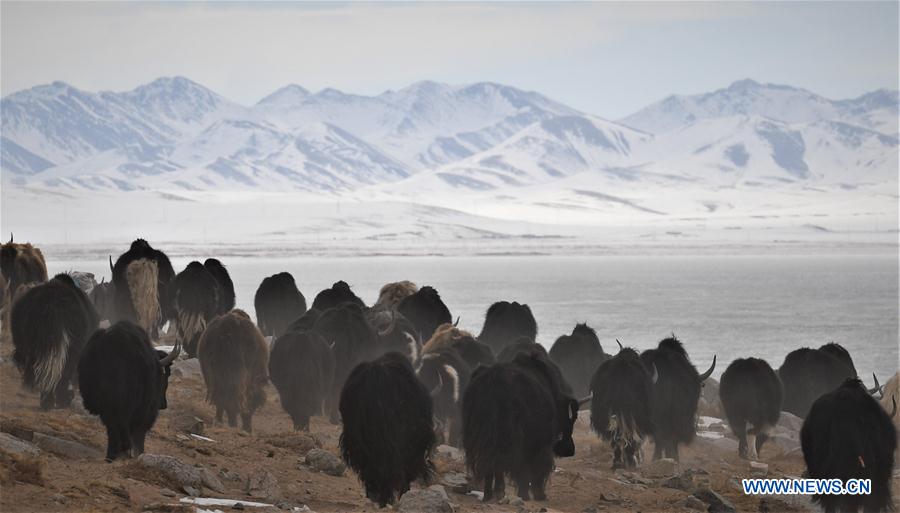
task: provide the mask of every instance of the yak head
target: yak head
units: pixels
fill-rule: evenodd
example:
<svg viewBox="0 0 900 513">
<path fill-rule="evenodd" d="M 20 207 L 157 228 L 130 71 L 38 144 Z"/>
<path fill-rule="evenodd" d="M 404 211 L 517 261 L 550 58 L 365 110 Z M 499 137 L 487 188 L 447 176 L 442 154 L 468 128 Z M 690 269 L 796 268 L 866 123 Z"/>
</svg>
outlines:
<svg viewBox="0 0 900 513">
<path fill-rule="evenodd" d="M 560 457 L 570 457 L 575 455 L 575 445 L 572 437 L 575 423 L 577 418 L 579 407 L 578 401 L 570 397 L 565 397 L 565 405 L 567 412 L 567 416 L 566 421 L 562 427 L 560 436 L 554 444 L 553 449 L 554 453 Z"/>
<path fill-rule="evenodd" d="M 171 366 L 181 351 L 180 343 L 176 342 L 175 346 L 169 354 L 160 350 L 156 350 L 158 358 L 158 362 L 162 378 L 159 383 L 159 391 L 158 402 L 160 410 L 167 409 L 167 401 L 166 397 L 169 378 L 171 374 Z"/>
</svg>

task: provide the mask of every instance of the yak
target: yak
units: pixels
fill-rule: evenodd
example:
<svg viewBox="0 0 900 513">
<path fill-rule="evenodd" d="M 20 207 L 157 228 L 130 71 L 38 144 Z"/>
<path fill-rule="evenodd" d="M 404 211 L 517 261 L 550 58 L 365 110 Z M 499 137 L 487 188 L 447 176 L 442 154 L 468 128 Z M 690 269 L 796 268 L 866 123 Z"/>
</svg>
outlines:
<svg viewBox="0 0 900 513">
<path fill-rule="evenodd" d="M 678 459 L 678 444 L 690 444 L 695 437 L 696 415 L 702 384 L 713 373 L 716 363 L 715 355 L 709 369 L 700 375 L 691 362 L 681 342 L 673 336 L 660 341 L 656 349 L 645 350 L 640 356 L 647 369 L 656 367 L 659 379 L 658 383 L 652 388 L 651 399 L 651 417 L 654 428 L 652 435 L 654 439 L 654 460 L 663 457 Z"/>
<path fill-rule="evenodd" d="M 379 296 L 375 306 L 390 309 L 395 309 L 402 300 L 418 291 L 416 284 L 410 281 L 400 281 L 386 284 L 380 289 Z"/>
<path fill-rule="evenodd" d="M 719 394 L 725 414 L 733 433 L 739 438 L 739 457 L 747 459 L 758 459 L 760 449 L 767 438 L 769 429 L 775 426 L 780 416 L 783 397 L 781 383 L 776 373 L 766 361 L 752 357 L 743 359 L 736 359 L 731 363 L 722 375 L 719 387 Z"/>
<path fill-rule="evenodd" d="M 40 249 L 35 247 L 29 243 L 15 243 L 11 234 L 9 242 L 0 246 L 0 272 L 5 280 L 6 284 L 5 302 L 9 302 L 15 294 L 17 288 L 21 285 L 33 282 L 45 282 L 48 278 L 47 268 L 44 257 Z"/>
<path fill-rule="evenodd" d="M 360 363 L 374 358 L 377 354 L 377 335 L 375 331 L 366 320 L 361 306 L 346 302 L 324 311 L 319 316 L 314 325 L 313 330 L 322 335 L 329 344 L 333 344 L 333 351 L 336 364 L 332 390 L 327 403 L 330 421 L 337 423 L 338 419 L 338 404 L 341 388 L 351 371 Z"/>
<path fill-rule="evenodd" d="M 354 293 L 346 282 L 342 281 L 338 281 L 333 284 L 331 288 L 320 291 L 313 300 L 312 309 L 325 310 L 335 307 L 343 303 L 353 303 L 360 307 L 365 308 L 365 303 Z"/>
<path fill-rule="evenodd" d="M 500 301 L 492 304 L 486 312 L 484 324 L 481 332 L 478 337 L 479 341 L 490 346 L 495 354 L 499 354 L 506 346 L 515 342 L 523 336 L 532 342 L 536 342 L 537 332 L 537 323 L 528 305 L 515 302 Z"/>
<path fill-rule="evenodd" d="M 115 315 L 111 322 L 127 320 L 142 326 L 151 338 L 155 339 L 165 322 L 176 318 L 176 312 L 171 294 L 170 287 L 175 277 L 175 272 L 167 256 L 161 251 L 154 249 L 145 239 L 136 239 L 131 245 L 128 251 L 119 256 L 114 265 L 110 257 L 110 264 L 115 302 Z"/>
<path fill-rule="evenodd" d="M 831 342 L 817 349 L 801 348 L 788 353 L 777 373 L 783 385 L 783 410 L 804 418 L 813 402 L 820 396 L 837 388 L 846 380 L 857 376 L 855 368 L 848 352 L 840 345 Z"/>
<path fill-rule="evenodd" d="M 461 400 L 470 380 L 471 368 L 455 350 L 449 348 L 444 350 L 423 355 L 416 369 L 416 374 L 427 389 L 431 390 L 434 408 L 435 422 L 441 439 L 450 445 L 456 447 L 460 446 L 462 426 L 461 411 Z"/>
<path fill-rule="evenodd" d="M 554 343 L 549 352 L 549 356 L 560 369 L 579 397 L 589 394 L 590 388 L 590 381 L 598 366 L 604 361 L 610 358 L 603 350 L 595 331 L 586 324 L 580 323 L 575 326 L 570 335 L 561 335 Z"/>
<path fill-rule="evenodd" d="M 659 374 L 655 368 L 648 368 L 634 349 L 625 347 L 614 356 L 600 365 L 592 377 L 590 398 L 580 402 L 591 402 L 591 427 L 596 433 L 609 442 L 614 452 L 613 468 L 636 468 L 643 460 L 642 445 L 644 437 L 653 434 L 654 428 L 651 407 L 652 389 L 658 380 Z"/>
<path fill-rule="evenodd" d="M 436 441 L 432 417 L 432 402 L 429 392 L 417 378 L 407 358 L 401 354 L 391 352 L 372 361 L 361 363 L 354 368 L 343 385 L 339 406 L 343 424 L 339 445 L 343 459 L 357 474 L 365 488 L 367 497 L 381 506 L 391 504 L 410 488 L 410 483 L 415 480 L 428 481 L 435 471 L 431 458 Z"/>
<path fill-rule="evenodd" d="M 176 320 L 177 336 L 182 341 L 184 350 L 189 358 L 196 357 L 199 340 L 209 322 L 216 316 L 219 304 L 217 280 L 200 262 L 192 261 L 176 277 L 172 285 L 174 304 L 177 315 Z"/>
<path fill-rule="evenodd" d="M 422 348 L 422 344 L 414 325 L 401 314 L 393 310 L 376 307 L 367 310 L 365 315 L 367 320 L 377 332 L 378 355 L 390 352 L 399 352 L 406 355 L 413 364 L 420 359 Z"/>
<path fill-rule="evenodd" d="M 572 435 L 579 405 L 567 392 L 570 388 L 562 379 L 559 371 L 547 356 L 535 353 L 517 355 L 515 360 L 475 369 L 463 396 L 463 444 L 468 468 L 476 481 L 484 483 L 484 501 L 499 500 L 505 495 L 505 476 L 509 475 L 516 483 L 518 496 L 524 499 L 546 500 L 545 484 L 554 466 L 554 455 L 564 457 L 575 455 Z"/>
<path fill-rule="evenodd" d="M 79 357 L 87 340 L 98 327 L 99 318 L 89 299 L 67 274 L 59 274 L 49 281 L 30 288 L 20 287 L 19 292 L 25 292 L 13 303 L 10 316 L 12 339 L 14 346 L 13 360 L 22 373 L 24 385 L 40 392 L 40 404 L 43 409 L 68 407 L 75 394 L 71 387 L 74 383 Z"/>
<path fill-rule="evenodd" d="M 254 302 L 258 326 L 264 335 L 277 337 L 283 334 L 292 321 L 302 316 L 307 311 L 306 300 L 297 287 L 293 276 L 287 272 L 282 272 L 263 279 L 255 294 Z"/>
<path fill-rule="evenodd" d="M 213 258 L 209 258 L 204 261 L 203 266 L 216 280 L 218 293 L 218 305 L 216 309 L 216 315 L 221 315 L 233 309 L 235 305 L 235 294 L 233 282 L 226 268 L 218 259 Z"/>
<path fill-rule="evenodd" d="M 268 344 L 247 313 L 240 309 L 236 309 L 212 319 L 199 340 L 197 351 L 202 373 L 207 389 L 207 400 L 216 406 L 216 421 L 222 423 L 223 411 L 227 415 L 229 426 L 236 427 L 238 413 L 241 417 L 242 429 L 248 433 L 252 432 L 252 414 L 266 402 L 264 388 L 268 381 L 267 372 L 269 353 Z"/>
<path fill-rule="evenodd" d="M 116 301 L 114 289 L 112 282 L 106 282 L 104 277 L 100 283 L 93 288 L 88 295 L 97 312 L 101 322 L 106 321 L 107 325 L 115 318 L 116 313 Z"/>
<path fill-rule="evenodd" d="M 897 441 L 897 432 L 891 420 L 896 413 L 896 401 L 889 415 L 857 378 L 846 379 L 838 388 L 819 396 L 813 403 L 804 421 L 800 434 L 801 446 L 809 479 L 867 479 L 871 480 L 871 494 L 853 495 L 815 495 L 812 500 L 817 503 L 828 513 L 840 511 L 857 511 L 861 508 L 867 512 L 883 511 L 892 509 L 891 486 L 894 457 Z"/>
<path fill-rule="evenodd" d="M 106 428 L 108 441 L 106 457 L 107 461 L 143 453 L 146 434 L 153 426 L 160 410 L 167 408 L 166 393 L 172 364 L 180 352 L 178 341 L 170 354 L 155 349 L 143 328 L 129 321 L 121 321 L 109 328 L 96 331 L 85 346 L 78 364 L 79 387 L 84 406 L 91 413 L 99 416 Z"/>
<path fill-rule="evenodd" d="M 504 347 L 496 357 L 497 362 L 508 362 L 513 360 L 518 354 L 523 353 L 530 354 L 528 353 L 537 352 L 549 357 L 549 356 L 545 348 L 526 337 L 519 337 L 516 341 Z"/>
<path fill-rule="evenodd" d="M 496 363 L 496 359 L 490 347 L 476 340 L 469 332 L 462 330 L 451 324 L 447 323 L 439 326 L 433 335 L 422 348 L 422 355 L 426 354 L 451 349 L 457 352 L 470 368 L 474 369 L 481 365 L 487 366 Z"/>
<path fill-rule="evenodd" d="M 421 340 L 427 340 L 431 338 L 435 331 L 440 325 L 451 322 L 452 318 L 449 310 L 442 300 L 437 290 L 429 286 L 425 286 L 401 300 L 397 306 L 396 310 L 413 323 Z"/>
<path fill-rule="evenodd" d="M 313 331 L 294 331 L 290 330 L 275 340 L 271 350 L 269 361 L 269 376 L 279 395 L 282 406 L 292 419 L 295 430 L 309 431 L 310 416 L 322 414 L 325 401 L 332 391 L 335 369 L 335 359 L 332 349 L 321 335 Z"/>
</svg>

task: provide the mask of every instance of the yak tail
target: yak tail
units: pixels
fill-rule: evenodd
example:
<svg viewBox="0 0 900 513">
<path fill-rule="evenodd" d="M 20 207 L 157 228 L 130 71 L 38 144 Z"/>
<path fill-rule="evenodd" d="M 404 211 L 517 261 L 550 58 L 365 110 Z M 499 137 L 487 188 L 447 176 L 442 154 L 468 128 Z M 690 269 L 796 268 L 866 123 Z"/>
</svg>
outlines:
<svg viewBox="0 0 900 513">
<path fill-rule="evenodd" d="M 126 269 L 126 279 L 136 314 L 138 323 L 151 337 L 160 319 L 160 309 L 158 289 L 158 268 L 156 262 L 148 259 L 141 259 L 131 262 Z"/>
<path fill-rule="evenodd" d="M 49 340 L 50 344 L 45 354 L 41 355 L 35 363 L 34 370 L 33 386 L 42 394 L 52 392 L 57 386 L 61 380 L 67 364 L 70 341 L 70 335 L 63 329 L 57 340 Z"/>
<path fill-rule="evenodd" d="M 463 398 L 463 446 L 466 456 L 467 465 L 477 481 L 491 479 L 495 472 L 507 470 L 501 462 L 509 458 L 513 451 L 513 438 L 518 438 L 517 433 L 522 429 L 513 417 L 512 406 L 507 397 L 499 401 L 491 400 L 506 383 L 495 379 L 482 379 L 471 383 Z"/>
<path fill-rule="evenodd" d="M 182 341 L 184 349 L 190 358 L 196 356 L 200 338 L 206 329 L 207 324 L 204 315 L 198 312 L 185 312 L 179 311 L 177 318 L 178 323 L 177 330 L 177 338 Z"/>
</svg>

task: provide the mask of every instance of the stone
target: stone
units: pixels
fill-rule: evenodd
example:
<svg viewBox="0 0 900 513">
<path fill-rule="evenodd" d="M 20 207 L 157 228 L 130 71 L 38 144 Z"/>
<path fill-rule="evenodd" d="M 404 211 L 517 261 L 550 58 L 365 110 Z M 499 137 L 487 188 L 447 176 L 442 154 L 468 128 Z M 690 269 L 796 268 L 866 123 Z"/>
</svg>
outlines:
<svg viewBox="0 0 900 513">
<path fill-rule="evenodd" d="M 312 449 L 305 455 L 305 464 L 316 471 L 323 472 L 329 475 L 339 477 L 343 475 L 346 468 L 343 462 L 336 456 L 329 452 L 322 449 Z"/>
<path fill-rule="evenodd" d="M 177 495 L 176 492 L 168 488 L 163 488 L 158 492 L 162 495 L 166 497 L 174 497 Z"/>
<path fill-rule="evenodd" d="M 738 450 L 738 442 L 731 438 L 725 437 L 712 440 L 708 440 L 708 443 L 718 450 L 724 452 L 734 453 L 736 454 Z"/>
<path fill-rule="evenodd" d="M 737 511 L 734 506 L 728 499 L 708 488 L 700 488 L 694 492 L 693 496 L 707 504 L 708 504 L 708 513 L 733 513 Z"/>
<path fill-rule="evenodd" d="M 663 480 L 659 483 L 662 487 L 682 490 L 685 491 L 689 491 L 694 489 L 694 485 L 693 472 L 690 470 L 686 470 L 678 475 Z"/>
<path fill-rule="evenodd" d="M 799 437 L 795 436 L 790 436 L 782 434 L 777 434 L 769 438 L 763 446 L 763 451 L 765 450 L 767 445 L 771 444 L 776 446 L 786 453 L 799 449 L 801 446 Z"/>
<path fill-rule="evenodd" d="M 706 511 L 708 507 L 703 501 L 692 495 L 676 502 L 676 505 L 690 510 L 701 511 Z"/>
<path fill-rule="evenodd" d="M 472 486 L 469 484 L 467 475 L 460 472 L 449 472 L 441 476 L 440 481 L 441 484 L 449 488 L 452 492 L 465 495 L 472 490 Z"/>
<path fill-rule="evenodd" d="M 4 432 L 0 432 L 0 449 L 13 454 L 22 456 L 23 455 L 34 457 L 38 456 L 41 452 L 39 448 L 30 442 L 26 441 Z"/>
<path fill-rule="evenodd" d="M 182 462 L 176 458 L 169 456 L 144 453 L 137 458 L 138 465 L 157 470 L 180 487 L 188 486 L 197 489 L 205 487 L 222 494 L 225 490 L 222 483 L 210 472 L 202 466 L 192 466 Z"/>
<path fill-rule="evenodd" d="M 282 494 L 276 478 L 270 471 L 261 471 L 252 474 L 249 476 L 245 485 L 245 492 L 251 497 L 265 500 L 265 502 L 271 502 L 276 503 L 282 500 Z"/>
<path fill-rule="evenodd" d="M 797 433 L 801 430 L 803 423 L 803 419 L 789 412 L 781 411 L 777 424 L 777 428 L 780 428 Z"/>
<path fill-rule="evenodd" d="M 186 433 L 200 435 L 204 434 L 205 426 L 205 421 L 202 419 L 192 414 L 180 414 L 170 418 L 169 423 L 169 427 L 175 431 L 182 433 Z"/>
<path fill-rule="evenodd" d="M 199 497 L 201 494 L 200 490 L 192 486 L 188 485 L 184 485 L 182 488 L 185 493 L 192 497 Z"/>
<path fill-rule="evenodd" d="M 667 478 L 677 475 L 679 470 L 678 464 L 673 458 L 661 458 L 661 459 L 653 461 L 642 468 L 642 472 L 645 476 L 653 478 Z"/>
<path fill-rule="evenodd" d="M 768 473 L 768 466 L 766 463 L 755 461 L 749 461 L 750 472 L 750 476 L 754 478 L 765 478 Z"/>
<path fill-rule="evenodd" d="M 508 504 L 511 506 L 519 508 L 520 507 L 524 507 L 525 505 L 525 501 L 520 497 L 517 496 L 515 497 L 510 498 Z"/>
<path fill-rule="evenodd" d="M 39 448 L 43 450 L 65 458 L 74 459 L 103 459 L 104 453 L 98 449 L 76 442 L 62 439 L 36 432 L 35 431 L 32 441 Z"/>
<path fill-rule="evenodd" d="M 143 511 L 155 511 L 165 513 L 194 513 L 196 509 L 188 504 L 178 504 L 156 503 L 151 503 L 143 506 Z"/>
<path fill-rule="evenodd" d="M 446 459 L 453 461 L 463 461 L 463 456 L 462 452 L 458 449 L 454 447 L 445 444 L 437 446 L 436 451 L 437 455 Z"/>
<path fill-rule="evenodd" d="M 171 374 L 173 378 L 188 379 L 194 378 L 197 379 L 202 379 L 202 371 L 200 365 L 199 359 L 195 358 L 189 359 L 179 359 L 174 362 L 171 367 Z"/>
<path fill-rule="evenodd" d="M 439 485 L 435 485 L 428 488 L 409 491 L 402 496 L 395 507 L 395 511 L 402 513 L 452 513 L 453 509 L 448 497 L 443 488 Z"/>
<path fill-rule="evenodd" d="M 238 482 L 242 481 L 242 479 L 238 473 L 233 471 L 229 471 L 226 469 L 220 469 L 218 473 L 218 477 L 224 480 Z"/>
</svg>

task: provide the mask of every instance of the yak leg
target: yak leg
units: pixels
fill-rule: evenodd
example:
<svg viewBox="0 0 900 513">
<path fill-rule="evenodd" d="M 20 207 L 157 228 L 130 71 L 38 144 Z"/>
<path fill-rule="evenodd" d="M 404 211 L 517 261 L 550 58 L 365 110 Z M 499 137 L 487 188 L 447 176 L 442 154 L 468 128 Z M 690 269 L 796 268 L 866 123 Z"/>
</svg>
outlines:
<svg viewBox="0 0 900 513">
<path fill-rule="evenodd" d="M 145 442 L 146 432 L 143 428 L 133 428 L 130 436 L 132 447 L 132 456 L 134 457 L 138 456 L 144 452 L 144 446 Z"/>
<path fill-rule="evenodd" d="M 744 459 L 748 459 L 748 451 L 747 434 L 746 423 L 738 423 L 738 425 L 733 428 L 738 438 L 739 442 L 739 457 Z"/>
<path fill-rule="evenodd" d="M 222 424 L 224 421 L 223 417 L 224 413 L 224 410 L 222 406 L 218 405 L 216 407 L 216 423 Z"/>
<path fill-rule="evenodd" d="M 749 459 L 754 460 L 758 460 L 757 443 L 757 437 L 756 433 L 752 430 L 748 431 L 746 446 L 747 446 Z"/>
<path fill-rule="evenodd" d="M 494 491 L 494 495 L 498 501 L 505 497 L 505 483 L 504 476 L 502 471 L 495 471 L 494 481 L 495 481 Z"/>
<path fill-rule="evenodd" d="M 612 444 L 614 451 L 614 458 L 613 462 L 612 469 L 615 470 L 619 468 L 623 468 L 624 466 L 622 462 L 622 451 L 621 444 L 615 442 Z"/>
<path fill-rule="evenodd" d="M 55 407 L 60 408 L 65 408 L 69 407 L 75 395 L 74 390 L 70 389 L 70 385 L 68 381 L 62 381 L 62 379 L 55 389 Z"/>
<path fill-rule="evenodd" d="M 238 415 L 236 410 L 229 408 L 226 409 L 226 414 L 228 418 L 228 425 L 233 428 L 237 427 L 237 417 Z"/>
<path fill-rule="evenodd" d="M 242 427 L 243 430 L 248 433 L 252 433 L 252 413 L 241 413 Z"/>
<path fill-rule="evenodd" d="M 757 434 L 755 445 L 756 452 L 758 458 L 762 446 L 768 438 L 768 434 L 764 432 L 761 432 Z"/>
<path fill-rule="evenodd" d="M 679 461 L 678 448 L 678 442 L 674 439 L 669 441 L 668 446 L 665 451 L 666 457 L 674 459 L 675 461 Z"/>
<path fill-rule="evenodd" d="M 530 469 L 531 489 L 533 500 L 546 501 L 545 485 L 547 477 L 552 471 L 554 466 L 552 453 L 547 452 L 538 456 L 532 464 Z"/>
<path fill-rule="evenodd" d="M 117 426 L 115 426 L 110 422 L 104 422 L 106 425 L 108 442 L 107 445 L 106 461 L 111 462 L 115 460 L 119 452 L 120 444 Z"/>
<path fill-rule="evenodd" d="M 460 419 L 457 417 L 452 417 L 449 422 L 449 436 L 448 434 L 449 445 L 456 447 L 461 447 L 461 432 Z"/>
<path fill-rule="evenodd" d="M 664 452 L 668 447 L 668 442 L 660 437 L 656 437 L 654 440 L 654 448 L 653 459 L 654 461 L 666 456 Z"/>
<path fill-rule="evenodd" d="M 484 479 L 484 490 L 483 501 L 487 502 L 491 500 L 493 496 L 494 476 L 492 474 Z"/>
<path fill-rule="evenodd" d="M 526 501 L 530 500 L 529 487 L 530 489 L 530 477 L 531 473 L 529 464 L 525 464 L 522 468 L 516 469 L 516 473 L 514 476 L 516 482 L 517 494 L 522 500 Z"/>
</svg>

